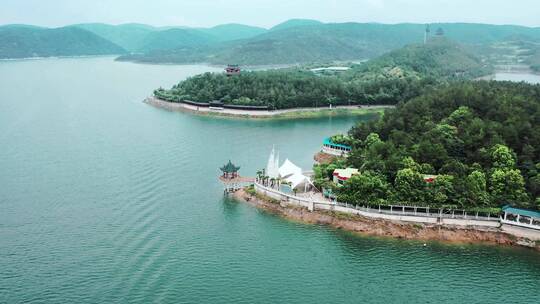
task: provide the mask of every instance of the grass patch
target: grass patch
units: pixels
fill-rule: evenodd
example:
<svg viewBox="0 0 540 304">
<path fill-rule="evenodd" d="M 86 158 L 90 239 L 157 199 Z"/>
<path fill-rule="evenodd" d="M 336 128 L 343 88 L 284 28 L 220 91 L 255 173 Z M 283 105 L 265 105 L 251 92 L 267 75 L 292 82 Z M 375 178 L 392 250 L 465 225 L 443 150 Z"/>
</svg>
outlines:
<svg viewBox="0 0 540 304">
<path fill-rule="evenodd" d="M 314 110 L 302 110 L 284 113 L 275 115 L 267 118 L 270 119 L 304 119 L 309 118 L 332 117 L 352 116 L 361 115 L 383 115 L 385 108 L 359 108 L 357 109 L 336 109 Z"/>
<path fill-rule="evenodd" d="M 254 185 L 251 185 L 244 188 L 244 191 L 251 196 L 256 198 L 261 201 L 268 203 L 280 205 L 278 204 L 282 203 L 278 200 L 268 196 L 258 193 L 257 192 L 255 189 Z"/>
<path fill-rule="evenodd" d="M 246 193 L 252 196 L 256 196 L 257 194 L 257 193 L 253 185 L 251 185 L 247 187 L 246 186 L 245 191 Z"/>
<path fill-rule="evenodd" d="M 415 224 L 411 225 L 416 229 L 419 230 L 423 228 L 424 226 L 421 224 Z"/>
<path fill-rule="evenodd" d="M 333 217 L 340 220 L 354 220 L 358 217 L 357 216 L 353 214 L 336 211 L 329 211 L 328 214 Z"/>
</svg>

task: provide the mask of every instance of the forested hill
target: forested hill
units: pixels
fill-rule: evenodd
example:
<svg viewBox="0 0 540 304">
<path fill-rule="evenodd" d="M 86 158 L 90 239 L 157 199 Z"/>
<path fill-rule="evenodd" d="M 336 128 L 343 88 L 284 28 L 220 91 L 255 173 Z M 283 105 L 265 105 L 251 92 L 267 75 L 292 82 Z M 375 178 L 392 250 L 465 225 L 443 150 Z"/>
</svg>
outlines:
<svg viewBox="0 0 540 304">
<path fill-rule="evenodd" d="M 389 78 L 400 77 L 468 78 L 474 78 L 491 73 L 492 68 L 460 45 L 445 38 L 440 37 L 430 40 L 426 45 L 420 44 L 410 45 L 394 51 L 369 61 L 365 64 L 359 65 L 347 72 L 346 76 L 358 79 L 370 80 L 369 77 L 385 77 Z"/>
<path fill-rule="evenodd" d="M 96 23 L 74 25 L 74 27 L 83 28 L 107 39 L 133 53 L 139 53 L 150 52 L 156 50 L 170 50 L 196 46 L 205 46 L 205 50 L 208 50 L 210 45 L 232 40 L 250 38 L 266 32 L 266 29 L 250 26 L 238 24 L 228 24 L 220 25 L 210 28 L 165 27 L 155 27 L 142 24 L 129 24 L 113 25 Z"/>
<path fill-rule="evenodd" d="M 100 23 L 87 23 L 85 24 L 77 24 L 72 26 L 74 27 L 81 28 L 89 31 L 114 43 L 120 46 L 130 52 L 135 52 L 139 51 L 148 35 L 156 30 L 156 28 L 152 26 L 141 24 L 130 24 L 112 25 Z"/>
<path fill-rule="evenodd" d="M 334 61 L 338 60 L 345 61 L 372 58 L 413 43 L 420 43 L 424 41 L 425 24 L 400 24 L 352 23 L 323 23 L 311 20 L 291 20 L 252 37 L 232 42 L 228 41 L 216 44 L 211 47 L 202 49 L 198 48 L 151 52 L 146 54 L 138 54 L 134 56 L 124 56 L 122 60 L 163 63 L 176 63 L 207 62 L 217 64 L 235 63 L 245 65 L 289 64 Z M 511 26 L 457 23 L 431 24 L 432 33 L 438 32 L 439 27 L 446 37 L 460 43 L 466 44 L 471 49 L 477 51 L 477 55 L 482 55 L 481 47 L 515 39 L 526 41 L 540 41 L 540 28 L 533 28 L 518 26 Z"/>
<path fill-rule="evenodd" d="M 153 52 L 142 55 L 138 54 L 134 56 L 123 56 L 121 60 L 131 60 L 145 62 L 187 63 L 193 60 L 218 64 L 236 63 L 246 65 L 289 64 L 338 60 L 355 60 L 375 57 L 386 52 L 423 39 L 423 30 L 420 26 L 400 25 L 362 24 L 356 23 L 328 24 L 309 22 L 286 22 L 272 30 L 248 39 L 222 43 L 206 49 L 192 49 L 191 53 L 184 50 L 172 50 L 168 52 Z"/>
<path fill-rule="evenodd" d="M 287 29 L 295 27 L 303 26 L 322 25 L 323 23 L 317 20 L 307 19 L 291 19 L 276 25 L 269 30 L 274 31 L 286 29 Z"/>
<path fill-rule="evenodd" d="M 169 90 L 156 90 L 155 95 L 160 98 L 175 102 L 186 100 L 205 102 L 220 100 L 228 104 L 267 106 L 274 109 L 287 108 L 358 104 L 395 104 L 419 95 L 425 90 L 439 83 L 452 79 L 467 79 L 492 72 L 489 67 L 482 65 L 479 60 L 466 52 L 457 45 L 446 40 L 427 44 L 409 46 L 354 68 L 352 71 L 338 76 L 318 76 L 310 71 L 299 68 L 252 72 L 244 72 L 240 75 L 229 77 L 222 73 L 214 74 L 208 73 L 190 78 L 180 83 Z"/>
<path fill-rule="evenodd" d="M 374 203 L 382 202 L 437 206 L 451 205 L 464 208 L 487 207 L 499 207 L 506 204 L 540 209 L 540 85 L 505 82 L 482 82 L 455 83 L 423 95 L 386 112 L 380 120 L 354 127 L 349 134 L 354 138 L 354 151 L 347 161 L 349 165 L 361 169 L 361 175 L 349 181 L 340 192 L 341 199 L 348 202 L 363 201 Z M 433 184 L 422 181 L 424 174 L 438 175 Z"/>
<path fill-rule="evenodd" d="M 51 29 L 27 26 L 2 26 L 0 29 L 0 58 L 24 58 L 35 57 L 68 56 L 103 55 L 122 54 L 126 52 L 123 48 L 95 34 L 83 29 L 71 27 L 67 27 Z"/>
<path fill-rule="evenodd" d="M 287 64 L 339 61 L 354 61 L 376 57 L 409 44 L 424 42 L 425 24 L 332 23 L 324 23 L 314 20 L 293 19 L 268 29 L 238 24 L 219 25 L 211 28 L 191 28 L 179 26 L 157 27 L 141 24 L 112 25 L 95 23 L 91 24 L 79 24 L 57 29 L 51 29 L 26 26 L 1 26 L 2 32 L 0 43 L 4 56 L 19 58 L 23 54 L 46 54 L 79 55 L 90 52 L 83 49 L 92 49 L 92 53 L 119 53 L 118 46 L 131 54 L 121 58 L 121 60 L 162 63 L 201 63 L 254 65 Z M 532 28 L 520 26 L 454 23 L 431 24 L 432 36 L 441 29 L 445 37 L 466 45 L 478 55 L 484 55 L 491 46 L 498 52 L 502 51 L 498 44 L 510 41 L 520 41 L 535 44 L 540 42 L 540 28 Z M 91 43 L 88 31 L 110 42 Z M 53 46 L 46 46 L 47 41 L 53 41 L 56 49 L 52 51 Z M 14 45 L 23 45 L 18 51 L 13 50 Z M 75 35 L 78 30 L 85 30 Z M 63 44 L 62 39 L 68 42 Z"/>
</svg>

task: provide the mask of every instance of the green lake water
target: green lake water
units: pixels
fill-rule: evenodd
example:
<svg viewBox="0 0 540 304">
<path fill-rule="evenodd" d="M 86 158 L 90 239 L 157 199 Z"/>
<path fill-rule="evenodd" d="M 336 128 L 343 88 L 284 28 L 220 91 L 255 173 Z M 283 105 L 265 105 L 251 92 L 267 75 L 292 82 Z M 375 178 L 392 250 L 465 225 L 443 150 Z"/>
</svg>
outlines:
<svg viewBox="0 0 540 304">
<path fill-rule="evenodd" d="M 291 222 L 225 198 L 217 179 L 218 167 L 230 159 L 242 166 L 241 173 L 247 175 L 264 166 L 273 144 L 280 150 L 282 161 L 287 157 L 305 168 L 311 166 L 313 153 L 318 150 L 324 137 L 347 129 L 360 118 L 325 118 L 295 121 L 254 121 L 194 116 L 157 109 L 140 102 L 157 86 L 169 87 L 187 76 L 217 69 L 203 66 L 161 66 L 114 62 L 112 58 L 60 59 L 0 62 L 0 303 L 497 303 L 532 303 L 539 300 L 540 280 L 540 254 L 528 249 L 478 245 L 453 245 L 430 242 L 425 248 L 421 242 L 364 237 L 326 227 Z"/>
</svg>

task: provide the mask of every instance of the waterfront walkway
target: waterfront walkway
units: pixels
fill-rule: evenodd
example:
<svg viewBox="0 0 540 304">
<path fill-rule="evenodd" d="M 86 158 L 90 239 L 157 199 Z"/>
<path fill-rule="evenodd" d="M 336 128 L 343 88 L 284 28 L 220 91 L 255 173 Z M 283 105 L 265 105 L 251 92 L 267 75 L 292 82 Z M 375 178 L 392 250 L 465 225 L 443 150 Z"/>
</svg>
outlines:
<svg viewBox="0 0 540 304">
<path fill-rule="evenodd" d="M 234 116 L 261 117 L 269 117 L 278 116 L 290 113 L 294 113 L 322 111 L 349 109 L 351 110 L 358 109 L 372 110 L 392 108 L 395 107 L 390 105 L 354 105 L 348 106 L 348 105 L 328 107 L 297 108 L 291 109 L 269 110 L 261 110 L 227 109 L 199 106 L 177 102 L 168 102 L 155 97 L 149 97 L 143 101 L 153 106 L 166 109 L 172 111 L 180 111 L 182 110 L 191 112 L 204 114 L 205 113 L 211 113 Z"/>
<path fill-rule="evenodd" d="M 487 214 L 483 215 L 476 213 L 470 213 L 463 211 L 458 212 L 444 209 L 437 209 L 426 207 L 404 206 L 384 206 L 380 205 L 376 208 L 329 201 L 321 196 L 302 196 L 287 194 L 275 189 L 256 183 L 254 185 L 257 192 L 278 200 L 283 203 L 307 208 L 311 211 L 320 210 L 335 211 L 375 218 L 399 221 L 413 222 L 431 224 L 441 224 L 467 226 L 500 227 L 500 221 L 499 217 Z"/>
</svg>

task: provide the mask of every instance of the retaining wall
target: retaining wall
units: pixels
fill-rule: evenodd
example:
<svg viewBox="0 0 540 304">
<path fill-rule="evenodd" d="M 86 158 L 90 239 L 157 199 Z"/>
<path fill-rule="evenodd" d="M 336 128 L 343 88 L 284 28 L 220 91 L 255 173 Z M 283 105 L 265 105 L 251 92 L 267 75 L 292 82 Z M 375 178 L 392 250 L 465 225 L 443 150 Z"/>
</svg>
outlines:
<svg viewBox="0 0 540 304">
<path fill-rule="evenodd" d="M 341 204 L 336 204 L 325 201 L 311 200 L 310 199 L 287 194 L 271 188 L 255 183 L 255 190 L 259 193 L 280 201 L 282 204 L 303 207 L 312 210 L 323 210 L 334 211 L 374 218 L 396 221 L 414 222 L 428 224 L 435 224 L 459 226 L 475 226 L 495 228 L 500 227 L 500 223 L 496 217 L 491 219 L 478 217 L 479 218 L 450 218 L 442 216 L 434 216 L 431 214 L 412 214 L 407 212 L 395 211 L 390 214 L 386 211 L 381 213 L 378 209 L 353 206 L 344 206 Z"/>
</svg>

